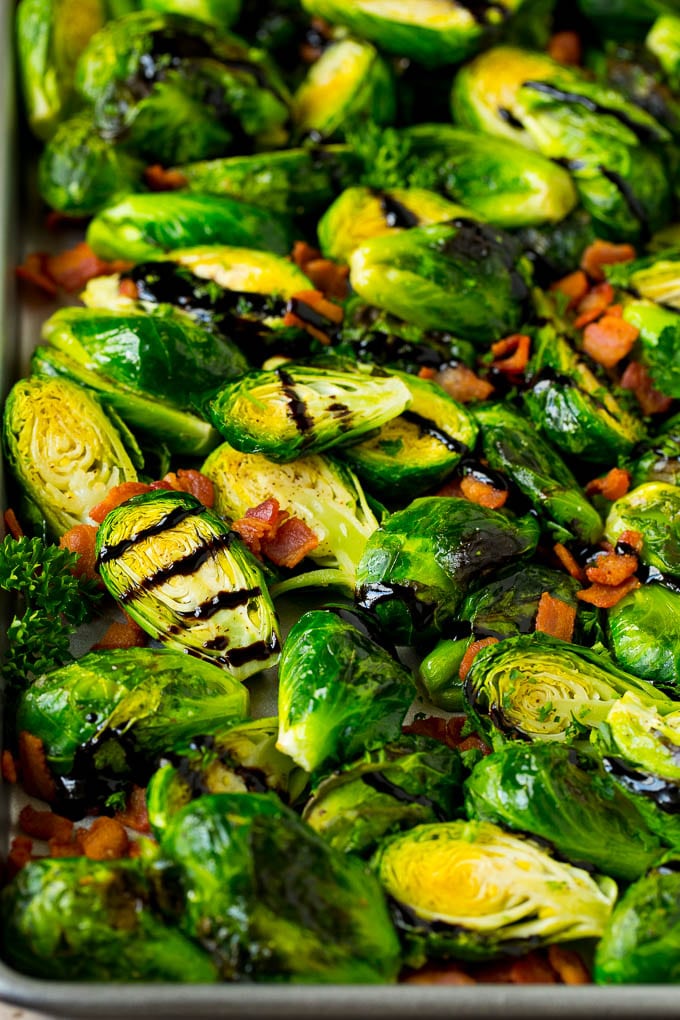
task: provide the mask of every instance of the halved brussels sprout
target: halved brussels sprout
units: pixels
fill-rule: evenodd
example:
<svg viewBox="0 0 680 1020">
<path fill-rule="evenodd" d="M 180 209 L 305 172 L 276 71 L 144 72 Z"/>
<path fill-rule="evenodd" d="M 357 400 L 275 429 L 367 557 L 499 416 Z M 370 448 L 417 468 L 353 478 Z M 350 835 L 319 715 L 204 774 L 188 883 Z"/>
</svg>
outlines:
<svg viewBox="0 0 680 1020">
<path fill-rule="evenodd" d="M 661 252 L 609 267 L 606 273 L 607 279 L 615 285 L 631 291 L 644 299 L 648 299 L 680 310 L 680 249 L 666 249 Z"/>
<path fill-rule="evenodd" d="M 259 564 L 226 527 L 222 519 L 189 494 L 158 489 L 128 500 L 110 512 L 98 529 L 96 550 L 100 574 L 109 591 L 148 634 L 174 648 L 221 665 L 240 681 L 277 662 L 279 641 L 276 617 Z"/>
<path fill-rule="evenodd" d="M 598 938 L 602 933 L 617 895 L 617 888 L 611 877 L 592 877 L 579 868 L 555 860 L 532 841 L 509 834 L 489 822 L 455 821 L 447 823 L 422 825 L 385 841 L 372 862 L 385 891 L 396 902 L 395 921 L 407 944 L 408 962 L 418 966 L 427 957 L 442 958 L 485 959 L 504 952 L 518 952 L 524 947 L 583 938 Z"/>
<path fill-rule="evenodd" d="M 574 266 L 579 264 L 586 248 L 596 240 L 596 230 L 591 216 L 581 206 L 556 225 L 532 226 L 517 231 L 525 257 L 531 262 L 535 281 L 541 286 L 547 287 L 553 282 L 573 271 Z M 493 139 L 497 144 L 501 139 Z"/>
<path fill-rule="evenodd" d="M 66 379 L 32 377 L 15 383 L 6 401 L 4 413 L 4 443 L 9 465 L 22 486 L 31 519 L 44 520 L 52 534 L 59 536 L 77 524 L 90 522 L 89 511 L 116 485 L 137 479 L 136 471 L 118 432 L 94 395 Z"/>
<path fill-rule="evenodd" d="M 639 556 L 642 562 L 664 574 L 680 578 L 680 487 L 659 482 L 649 482 L 635 488 L 613 503 L 605 523 L 605 536 L 614 546 L 625 531 L 632 530 L 639 532 L 643 540 Z"/>
<path fill-rule="evenodd" d="M 30 861 L 0 895 L 0 923 L 3 952 L 11 966 L 34 977 L 56 981 L 163 982 L 211 983 L 218 980 L 218 971 L 206 951 L 159 914 L 152 876 L 147 865 L 139 860 L 97 861 L 80 857 L 71 859 L 44 859 Z"/>
<path fill-rule="evenodd" d="M 521 303 L 527 295 L 528 267 L 520 260 L 517 242 L 501 231 L 461 217 L 448 223 L 436 224 L 371 239 L 355 250 L 350 257 L 350 278 L 352 286 L 365 301 L 420 327 L 447 330 L 480 346 L 515 330 L 521 319 Z"/>
<path fill-rule="evenodd" d="M 670 690 L 680 689 L 680 647 L 676 638 L 680 631 L 680 591 L 660 584 L 647 584 L 629 593 L 607 612 L 607 627 L 610 647 L 615 658 L 622 667 L 640 677 Z"/>
<path fill-rule="evenodd" d="M 279 670 L 279 731 L 277 747 L 309 772 L 353 760 L 363 749 L 371 750 L 384 743 L 399 737 L 403 720 L 415 694 L 415 685 L 411 674 L 381 647 L 331 610 L 312 610 L 302 615 L 292 628 L 284 644 Z"/>
<path fill-rule="evenodd" d="M 636 770 L 677 785 L 680 781 L 680 708 L 676 702 L 671 704 L 671 710 L 662 704 L 657 705 L 630 691 L 612 705 L 606 717 L 606 726 L 602 727 L 600 746 L 606 748 L 607 754 L 622 759 Z"/>
<path fill-rule="evenodd" d="M 671 397 L 680 397 L 680 315 L 677 311 L 662 306 L 650 300 L 635 300 L 624 303 L 623 318 L 639 330 L 639 336 L 636 347 L 637 356 L 647 368 L 654 385 L 662 393 Z"/>
<path fill-rule="evenodd" d="M 239 380 L 224 386 L 207 402 L 206 410 L 214 425 L 233 447 L 248 453 L 263 453 L 273 461 L 286 463 L 304 454 L 318 453 L 331 447 L 351 443 L 401 413 L 410 402 L 411 393 L 402 380 L 377 369 L 344 360 L 333 360 L 316 364 L 286 363 L 275 369 L 250 372 Z"/>
<path fill-rule="evenodd" d="M 141 8 L 166 13 L 175 13 L 189 16 L 213 25 L 217 28 L 228 28 L 232 26 L 239 16 L 243 0 L 141 0 Z"/>
<path fill-rule="evenodd" d="M 656 57 L 664 71 L 672 78 L 673 84 L 677 85 L 677 77 L 680 73 L 680 18 L 674 4 L 661 4 L 668 13 L 661 13 L 652 26 L 645 40 L 646 47 Z"/>
</svg>

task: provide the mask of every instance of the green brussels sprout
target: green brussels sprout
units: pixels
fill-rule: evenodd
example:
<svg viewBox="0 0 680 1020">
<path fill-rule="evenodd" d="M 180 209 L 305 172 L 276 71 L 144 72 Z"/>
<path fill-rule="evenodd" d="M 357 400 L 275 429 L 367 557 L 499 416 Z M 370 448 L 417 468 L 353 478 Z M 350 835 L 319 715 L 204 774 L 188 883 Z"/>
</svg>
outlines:
<svg viewBox="0 0 680 1020">
<path fill-rule="evenodd" d="M 87 240 L 97 255 L 104 259 L 122 259 L 140 261 L 157 258 L 160 253 L 195 245 L 225 244 L 272 251 L 280 255 L 286 254 L 292 246 L 290 227 L 283 217 L 274 217 L 271 212 L 227 197 L 181 192 L 131 195 L 98 213 L 87 228 Z"/>
<path fill-rule="evenodd" d="M 640 677 L 670 690 L 680 689 L 680 648 L 676 647 L 676 636 L 680 631 L 680 591 L 660 584 L 648 584 L 631 592 L 607 611 L 607 629 L 610 649 L 620 667 Z"/>
<path fill-rule="evenodd" d="M 657 17 L 665 12 L 672 13 L 676 11 L 676 0 L 578 0 L 580 9 L 588 18 L 592 19 L 605 36 L 615 36 L 623 39 L 640 38 Z"/>
<path fill-rule="evenodd" d="M 660 252 L 610 267 L 606 271 L 607 279 L 616 286 L 629 290 L 641 297 L 680 310 L 680 249 L 666 249 Z M 634 303 L 633 306 L 640 315 L 645 305 Z"/>
<path fill-rule="evenodd" d="M 185 15 L 213 25 L 217 28 L 230 28 L 238 18 L 241 10 L 242 0 L 141 0 L 141 9 L 151 10 L 163 13 L 173 13 Z"/>
<path fill-rule="evenodd" d="M 456 497 L 423 497 L 391 515 L 369 539 L 357 572 L 357 599 L 360 605 L 374 614 L 385 631 L 404 644 L 427 640 L 445 631 L 448 624 L 456 618 L 458 606 L 469 590 L 481 586 L 491 574 L 514 560 L 526 558 L 534 552 L 539 534 L 538 526 L 532 515 L 517 519 Z"/>
<path fill-rule="evenodd" d="M 680 487 L 657 482 L 649 482 L 635 488 L 613 503 L 605 523 L 605 538 L 614 545 L 626 530 L 640 531 L 643 537 L 642 547 L 638 554 L 642 563 L 672 577 L 680 578 Z"/>
<path fill-rule="evenodd" d="M 315 138 L 327 139 L 342 136 L 346 128 L 356 121 L 369 116 L 375 124 L 391 124 L 396 117 L 396 98 L 394 80 L 390 65 L 369 42 L 345 36 L 332 41 L 323 51 L 320 57 L 312 64 L 293 97 L 293 119 L 298 136 L 311 135 Z"/>
<path fill-rule="evenodd" d="M 5 404 L 3 429 L 6 454 L 11 468 L 23 488 L 30 520 L 44 520 L 51 533 L 58 537 L 77 524 L 90 522 L 89 510 L 102 500 L 111 488 L 126 481 L 136 481 L 137 474 L 118 432 L 95 397 L 69 380 L 34 377 L 20 381 L 12 388 Z"/>
<path fill-rule="evenodd" d="M 92 216 L 122 195 L 140 188 L 144 167 L 143 162 L 133 155 L 103 139 L 96 130 L 89 112 L 82 112 L 67 120 L 59 126 L 41 154 L 38 170 L 38 189 L 45 202 L 55 210 L 70 216 Z"/>
<path fill-rule="evenodd" d="M 556 860 L 533 842 L 507 833 L 492 823 L 481 821 L 454 821 L 446 823 L 422 825 L 386 840 L 375 855 L 373 866 L 384 888 L 396 905 L 395 921 L 406 944 L 408 962 L 416 966 L 430 958 L 486 959 L 505 951 L 515 953 L 525 947 L 601 936 L 618 891 L 611 877 L 592 877 L 583 870 Z"/>
<path fill-rule="evenodd" d="M 660 482 L 675 485 L 680 485 L 680 415 L 675 415 L 666 421 L 657 436 L 652 437 L 643 444 L 641 453 L 630 465 L 632 486 L 636 487 L 646 482 Z"/>
<path fill-rule="evenodd" d="M 585 210 L 579 207 L 558 224 L 525 228 L 518 231 L 517 235 L 525 256 L 532 264 L 534 279 L 543 287 L 573 271 L 574 266 L 580 263 L 584 250 L 596 240 L 596 233 L 592 218 Z M 493 139 L 497 144 L 501 139 Z"/>
<path fill-rule="evenodd" d="M 410 390 L 412 399 L 407 409 L 380 428 L 376 435 L 341 451 L 342 459 L 351 466 L 371 492 L 382 498 L 392 501 L 420 495 L 445 479 L 474 445 L 477 433 L 475 422 L 463 405 L 456 403 L 437 383 L 404 373 L 394 372 Z"/>
<path fill-rule="evenodd" d="M 477 653 L 465 682 L 466 699 L 478 723 L 487 734 L 498 739 L 499 734 L 533 740 L 562 741 L 601 724 L 614 704 L 628 691 L 639 694 L 647 705 L 656 705 L 667 714 L 676 704 L 647 682 L 623 671 L 607 658 L 587 648 L 579 647 L 539 633 L 511 638 L 483 648 Z"/>
<path fill-rule="evenodd" d="M 636 770 L 677 785 L 680 780 L 680 708 L 677 702 L 670 702 L 671 710 L 662 704 L 657 705 L 629 691 L 611 706 L 599 734 L 595 735 L 594 743 L 605 750 L 607 755 L 621 759 Z"/>
<path fill-rule="evenodd" d="M 680 968 L 678 946 L 680 939 L 680 870 L 678 861 L 671 858 L 631 885 L 616 905 L 596 949 L 594 964 L 594 978 L 597 984 L 627 984 L 680 983 Z"/>
<path fill-rule="evenodd" d="M 547 842 L 556 854 L 574 864 L 625 881 L 634 881 L 658 861 L 667 848 L 659 837 L 649 830 L 635 803 L 596 762 L 578 758 L 573 750 L 563 745 L 550 743 L 529 745 L 517 742 L 504 746 L 478 762 L 465 784 L 465 804 L 468 815 Z"/>
<path fill-rule="evenodd" d="M 659 62 L 646 47 L 624 42 L 618 46 L 610 40 L 604 51 L 594 51 L 588 54 L 588 65 L 600 83 L 613 88 L 637 105 L 648 112 L 676 138 L 680 132 L 680 102 L 670 89 Z M 675 157 L 670 151 L 667 155 L 671 164 L 675 163 Z"/>
<path fill-rule="evenodd" d="M 220 515 L 233 520 L 245 516 L 247 510 L 272 497 L 277 500 L 281 509 L 304 521 L 320 542 L 308 555 L 321 569 L 335 570 L 350 588 L 354 587 L 357 566 L 368 538 L 379 525 L 356 478 L 345 466 L 322 455 L 314 454 L 299 458 L 289 464 L 275 464 L 261 454 L 240 453 L 224 442 L 207 458 L 200 471 L 212 481 L 215 488 L 215 509 Z"/>
<path fill-rule="evenodd" d="M 317 231 L 322 252 L 328 257 L 345 263 L 351 254 L 366 241 L 374 237 L 392 234 L 401 229 L 447 221 L 459 217 L 471 216 L 467 210 L 432 191 L 420 188 L 396 188 L 385 191 L 357 186 L 346 189 L 325 212 L 317 226 Z"/>
<path fill-rule="evenodd" d="M 168 923 L 157 913 L 153 884 L 144 864 L 138 860 L 95 861 L 82 857 L 69 859 L 42 859 L 29 862 L 0 894 L 0 939 L 7 962 L 18 970 L 34 977 L 60 981 L 165 982 L 211 983 L 218 980 L 218 971 L 205 950 Z"/>
<path fill-rule="evenodd" d="M 221 518 L 189 494 L 172 491 L 156 490 L 131 498 L 110 512 L 98 529 L 96 551 L 100 575 L 110 593 L 124 606 L 127 613 L 151 636 L 178 650 L 189 651 L 197 657 L 221 665 L 240 681 L 277 662 L 279 645 L 276 618 L 259 564 L 228 530 Z"/>
<path fill-rule="evenodd" d="M 402 722 L 415 695 L 415 685 L 411 674 L 386 651 L 348 622 L 330 610 L 312 610 L 302 615 L 292 628 L 284 644 L 279 669 L 279 732 L 277 747 L 308 771 L 331 767 L 351 760 L 364 750 L 370 750 L 400 735 Z"/>
<path fill-rule="evenodd" d="M 150 773 L 158 755 L 199 735 L 215 732 L 248 716 L 249 698 L 246 688 L 218 667 L 186 656 L 183 652 L 164 649 L 132 648 L 92 652 L 77 660 L 38 678 L 21 696 L 17 712 L 17 727 L 41 740 L 54 786 L 54 801 L 71 816 L 80 816 L 95 803 L 102 803 L 114 789 L 128 787 L 133 780 L 141 784 Z"/>
<path fill-rule="evenodd" d="M 654 22 L 645 40 L 646 47 L 657 59 L 662 68 L 671 79 L 674 85 L 677 86 L 680 74 L 680 16 L 670 3 L 661 5 L 670 13 L 661 14 Z"/>
<path fill-rule="evenodd" d="M 366 856 L 373 852 L 383 837 L 418 824 L 451 820 L 458 812 L 460 799 L 461 767 L 458 753 L 437 741 L 421 736 L 404 736 L 393 742 L 371 751 L 324 779 L 315 789 L 302 814 L 303 821 L 322 836 L 335 850 Z"/>
<path fill-rule="evenodd" d="M 478 345 L 513 331 L 520 324 L 521 302 L 527 295 L 528 268 L 520 261 L 517 243 L 508 234 L 468 219 L 457 219 L 448 223 L 436 224 L 373 238 L 355 250 L 350 257 L 350 280 L 353 288 L 365 301 L 423 328 L 447 330 Z"/>
<path fill-rule="evenodd" d="M 603 526 L 600 516 L 586 497 L 570 470 L 555 450 L 537 434 L 532 424 L 507 404 L 482 405 L 474 409 L 473 414 L 480 426 L 484 456 L 490 467 L 501 472 L 510 479 L 530 502 L 554 539 L 561 542 L 576 538 L 587 544 L 594 544 L 601 537 Z"/>
<path fill-rule="evenodd" d="M 623 311 L 624 319 L 639 330 L 637 345 L 638 357 L 647 368 L 653 383 L 662 393 L 670 397 L 680 397 L 680 316 L 677 311 L 662 306 L 649 300 L 626 301 Z"/>
<path fill-rule="evenodd" d="M 444 124 L 419 124 L 407 130 L 406 135 L 415 154 L 434 176 L 434 185 L 452 201 L 461 203 L 495 227 L 514 228 L 535 226 L 560 222 L 575 207 L 578 197 L 570 175 L 567 170 L 536 152 L 529 151 L 513 141 L 496 138 Z M 571 261 L 565 271 L 574 267 Z"/>
<path fill-rule="evenodd" d="M 273 370 L 252 371 L 233 383 L 226 384 L 207 401 L 206 410 L 211 421 L 233 447 L 247 453 L 262 453 L 273 461 L 284 463 L 343 444 L 351 443 L 400 414 L 410 402 L 411 392 L 400 378 L 353 362 L 334 360 L 310 365 L 288 362 Z"/>
<path fill-rule="evenodd" d="M 671 189 L 664 160 L 654 148 L 670 140 L 670 134 L 656 119 L 615 90 L 590 81 L 583 72 L 560 64 L 545 55 L 510 47 L 497 47 L 481 55 L 461 70 L 454 81 L 453 106 L 455 117 L 462 125 L 516 141 L 550 158 L 567 162 L 583 204 L 601 230 L 619 240 L 625 238 L 634 239 L 663 225 L 670 216 Z"/>
<path fill-rule="evenodd" d="M 28 120 L 32 131 L 42 139 L 48 139 L 74 104 L 73 79 L 76 62 L 91 36 L 104 24 L 106 17 L 105 0 L 20 0 L 16 12 L 16 32 L 19 72 Z"/>
<path fill-rule="evenodd" d="M 523 397 L 529 416 L 553 446 L 565 454 L 596 464 L 610 464 L 619 457 L 627 455 L 645 435 L 643 424 L 620 404 L 611 391 L 609 383 L 603 383 L 563 338 L 557 335 L 552 325 L 547 325 L 538 331 L 536 348 L 531 362 L 532 384 Z"/>
<path fill-rule="evenodd" d="M 184 931 L 209 946 L 222 978 L 313 983 L 374 983 L 394 980 L 399 966 L 399 945 L 380 887 L 363 862 L 351 856 L 338 853 L 271 795 L 241 793 L 204 796 L 182 808 L 171 820 L 161 842 L 162 853 L 174 861 L 185 893 Z"/>
</svg>

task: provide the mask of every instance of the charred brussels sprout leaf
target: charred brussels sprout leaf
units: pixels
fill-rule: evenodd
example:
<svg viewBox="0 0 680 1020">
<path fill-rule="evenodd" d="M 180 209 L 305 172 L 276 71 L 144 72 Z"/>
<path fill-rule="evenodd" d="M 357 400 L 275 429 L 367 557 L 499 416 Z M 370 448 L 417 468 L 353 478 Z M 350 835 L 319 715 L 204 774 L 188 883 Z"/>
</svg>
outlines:
<svg viewBox="0 0 680 1020">
<path fill-rule="evenodd" d="M 314 610 L 303 615 L 292 628 L 284 645 L 279 670 L 279 734 L 277 747 L 309 772 L 349 761 L 364 749 L 370 750 L 400 735 L 402 722 L 415 694 L 415 685 L 409 672 L 382 648 L 332 611 Z"/>
<path fill-rule="evenodd" d="M 395 903 L 395 921 L 405 940 L 409 961 L 418 966 L 426 957 L 476 959 L 491 958 L 504 950 L 516 952 L 525 946 L 601 936 L 617 894 L 616 884 L 609 877 L 592 877 L 582 870 L 555 860 L 533 842 L 508 834 L 490 822 L 454 821 L 449 823 L 422 825 L 386 840 L 372 862 L 382 885 Z"/>
<path fill-rule="evenodd" d="M 136 480 L 136 472 L 117 431 L 94 396 L 66 379 L 33 378 L 16 382 L 7 399 L 4 415 L 4 442 L 9 464 L 23 487 L 31 518 L 45 521 L 52 534 L 59 536 L 75 525 L 88 522 L 90 509 L 103 499 L 110 488 L 123 482 Z"/>
<path fill-rule="evenodd" d="M 615 544 L 626 530 L 638 531 L 644 538 L 639 557 L 644 564 L 672 577 L 680 578 L 680 487 L 659 482 L 650 482 L 639 486 L 614 502 L 605 523 L 605 538 Z"/>
<path fill-rule="evenodd" d="M 240 680 L 277 663 L 279 643 L 277 621 L 259 564 L 228 529 L 222 519 L 189 494 L 158 490 L 131 498 L 110 512 L 98 530 L 96 547 L 100 574 L 108 589 L 147 633 L 173 647 L 224 667 Z"/>
<path fill-rule="evenodd" d="M 4 890 L 0 898 L 2 908 L 0 912 L 3 949 L 9 963 L 24 973 L 51 980 L 131 982 L 155 981 L 207 983 L 218 981 L 218 972 L 206 952 L 159 916 L 154 906 L 154 890 L 143 864 L 136 860 L 94 861 L 82 857 L 70 859 L 44 859 L 30 862 Z"/>
<path fill-rule="evenodd" d="M 246 978 L 271 981 L 375 983 L 394 980 L 399 964 L 399 946 L 380 887 L 362 861 L 337 853 L 270 794 L 205 795 L 175 814 L 161 842 L 162 852 L 177 864 L 186 894 L 184 930 L 208 944 L 223 979 Z"/>
<path fill-rule="evenodd" d="M 677 636 L 680 632 L 680 592 L 660 584 L 647 584 L 628 594 L 608 611 L 607 624 L 610 647 L 617 662 L 625 669 L 657 685 L 666 686 L 671 690 L 680 688 L 680 649 Z"/>
</svg>

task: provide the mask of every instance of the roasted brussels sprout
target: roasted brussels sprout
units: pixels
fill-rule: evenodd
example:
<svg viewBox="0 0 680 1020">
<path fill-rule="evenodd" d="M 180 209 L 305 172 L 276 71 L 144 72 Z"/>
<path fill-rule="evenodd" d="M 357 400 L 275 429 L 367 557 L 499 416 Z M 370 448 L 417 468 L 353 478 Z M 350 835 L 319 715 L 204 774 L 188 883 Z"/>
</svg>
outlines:
<svg viewBox="0 0 680 1020">
<path fill-rule="evenodd" d="M 380 887 L 362 861 L 336 852 L 271 795 L 253 794 L 204 795 L 174 815 L 160 843 L 163 853 L 176 863 L 185 893 L 186 911 L 182 929 L 210 947 L 223 979 L 245 978 L 270 981 L 375 983 L 394 980 L 399 966 L 399 946 Z"/>
<path fill-rule="evenodd" d="M 279 733 L 277 747 L 308 771 L 331 767 L 351 760 L 364 749 L 370 750 L 399 736 L 403 720 L 415 694 L 415 684 L 409 672 L 382 648 L 334 612 L 327 610 L 312 610 L 302 615 L 292 628 L 284 644 L 279 669 Z"/>
<path fill-rule="evenodd" d="M 644 443 L 640 454 L 630 465 L 632 486 L 636 487 L 647 482 L 658 482 L 676 485 L 680 485 L 680 415 L 675 415 L 666 421 L 657 436 L 651 438 Z"/>
<path fill-rule="evenodd" d="M 258 563 L 226 527 L 222 519 L 191 495 L 172 491 L 155 490 L 129 500 L 112 510 L 98 529 L 96 548 L 100 574 L 108 589 L 147 633 L 172 647 L 223 666 L 239 680 L 277 663 L 279 642 L 274 610 Z"/>
<path fill-rule="evenodd" d="M 605 724 L 595 736 L 595 741 L 608 755 L 621 759 L 636 770 L 674 784 L 680 782 L 680 708 L 676 701 L 669 704 L 651 702 L 633 691 L 629 691 L 612 705 L 606 717 Z"/>
<path fill-rule="evenodd" d="M 574 212 L 555 225 L 529 227 L 519 230 L 517 235 L 525 256 L 531 263 L 535 281 L 541 286 L 548 286 L 555 280 L 567 276 L 580 261 L 586 248 L 596 240 L 596 230 L 591 216 L 579 206 Z M 493 139 L 497 144 L 501 139 Z"/>
<path fill-rule="evenodd" d="M 459 812 L 460 798 L 461 765 L 457 752 L 430 738 L 404 736 L 364 755 L 323 780 L 318 786 L 304 808 L 303 819 L 335 849 L 365 856 L 372 852 L 383 837 L 418 824 L 452 819 Z"/>
<path fill-rule="evenodd" d="M 141 8 L 166 13 L 176 13 L 192 17 L 221 29 L 231 27 L 237 19 L 241 10 L 242 0 L 141 0 Z"/>
<path fill-rule="evenodd" d="M 538 525 L 532 515 L 517 519 L 461 499 L 449 497 L 423 497 L 391 515 L 369 539 L 357 573 L 357 598 L 360 605 L 374 613 L 387 633 L 404 644 L 427 640 L 442 633 L 456 616 L 458 607 L 469 590 L 481 586 L 491 574 L 514 560 L 530 556 L 535 549 L 539 533 Z"/>
<path fill-rule="evenodd" d="M 468 219 L 457 219 L 448 223 L 436 224 L 371 239 L 355 250 L 350 257 L 350 278 L 353 288 L 366 301 L 420 327 L 447 330 L 479 345 L 513 331 L 520 324 L 521 303 L 527 295 L 528 268 L 520 261 L 517 243 L 507 234 Z"/>
<path fill-rule="evenodd" d="M 70 815 L 80 816 L 94 803 L 102 803 L 113 790 L 146 781 L 158 755 L 187 743 L 194 737 L 219 730 L 246 717 L 250 702 L 246 688 L 218 667 L 186 656 L 183 652 L 162 649 L 132 648 L 89 653 L 80 659 L 37 679 L 22 695 L 17 712 L 17 728 L 41 740 L 53 787 L 52 800 Z"/>
<path fill-rule="evenodd" d="M 132 982 L 154 981 L 208 983 L 218 981 L 218 972 L 206 951 L 167 922 L 157 911 L 153 882 L 144 863 L 138 860 L 95 861 L 82 857 L 69 859 L 42 859 L 29 862 L 0 895 L 0 940 L 7 961 L 23 973 L 50 980 Z"/>
<path fill-rule="evenodd" d="M 465 784 L 465 802 L 468 815 L 546 841 L 559 856 L 574 864 L 626 881 L 632 881 L 644 874 L 668 850 L 659 836 L 650 831 L 635 803 L 597 763 L 578 756 L 565 745 L 511 743 L 479 761 Z"/>
<path fill-rule="evenodd" d="M 290 226 L 283 217 L 273 216 L 271 211 L 242 203 L 228 197 L 181 192 L 168 193 L 131 195 L 100 212 L 91 222 L 87 231 L 87 241 L 100 258 L 140 261 L 157 258 L 160 253 L 195 245 L 221 244 L 268 250 L 284 256 L 292 246 Z"/>
<path fill-rule="evenodd" d="M 677 636 L 680 632 L 680 591 L 661 584 L 648 584 L 629 593 L 607 612 L 607 627 L 611 651 L 621 667 L 659 686 L 680 690 L 680 649 L 677 645 Z"/>
<path fill-rule="evenodd" d="M 635 488 L 613 503 L 605 523 L 605 536 L 614 546 L 626 530 L 634 530 L 642 535 L 643 541 L 639 556 L 643 563 L 665 575 L 680 578 L 680 487 L 659 482 L 649 482 Z"/>
<path fill-rule="evenodd" d="M 614 285 L 631 291 L 644 299 L 648 299 L 680 310 L 680 250 L 669 249 L 608 268 L 606 276 Z M 645 306 L 639 305 L 637 311 L 642 312 Z"/>
<path fill-rule="evenodd" d="M 621 984 L 680 983 L 680 965 L 678 953 L 678 942 L 680 938 L 680 862 L 669 854 L 669 859 L 628 888 L 616 906 L 597 946 L 594 964 L 594 979 L 599 984 Z"/>
<path fill-rule="evenodd" d="M 507 833 L 489 822 L 455 821 L 447 823 L 423 825 L 386 840 L 375 855 L 373 866 L 388 895 L 395 901 L 394 919 L 406 944 L 407 962 L 417 966 L 427 958 L 485 959 L 504 951 L 517 952 L 524 946 L 601 936 L 618 891 L 611 877 L 592 877 L 581 869 L 557 861 L 531 841 Z"/>
<path fill-rule="evenodd" d="M 137 474 L 118 432 L 95 397 L 82 388 L 65 379 L 34 377 L 17 382 L 7 398 L 4 414 L 4 443 L 9 464 L 23 488 L 29 519 L 37 525 L 43 519 L 51 533 L 58 537 L 74 525 L 89 522 L 89 510 L 102 500 L 110 488 L 123 482 L 136 480 Z"/>
<path fill-rule="evenodd" d="M 636 346 L 636 354 L 646 367 L 655 387 L 665 395 L 671 397 L 680 397 L 680 316 L 677 311 L 662 306 L 649 300 L 626 301 L 623 312 L 624 319 L 640 330 Z"/>
<path fill-rule="evenodd" d="M 677 11 L 673 9 L 675 5 L 670 3 L 662 5 L 668 12 L 659 16 L 654 22 L 645 40 L 646 47 L 657 59 L 662 68 L 670 78 L 674 86 L 678 84 L 680 73 L 680 18 Z"/>
<path fill-rule="evenodd" d="M 671 13 L 676 10 L 675 0 L 613 0 L 579 0 L 579 6 L 584 14 L 590 19 L 607 35 L 614 35 L 628 40 L 640 38 L 657 17 L 665 12 Z"/>
<path fill-rule="evenodd" d="M 334 359 L 328 362 L 306 365 L 289 362 L 273 370 L 252 371 L 235 382 L 224 386 L 207 402 L 206 410 L 214 425 L 233 447 L 248 453 L 262 453 L 275 462 L 286 463 L 304 454 L 317 453 L 332 447 L 353 442 L 402 412 L 410 402 L 411 394 L 404 382 L 396 376 L 348 361 Z"/>
</svg>

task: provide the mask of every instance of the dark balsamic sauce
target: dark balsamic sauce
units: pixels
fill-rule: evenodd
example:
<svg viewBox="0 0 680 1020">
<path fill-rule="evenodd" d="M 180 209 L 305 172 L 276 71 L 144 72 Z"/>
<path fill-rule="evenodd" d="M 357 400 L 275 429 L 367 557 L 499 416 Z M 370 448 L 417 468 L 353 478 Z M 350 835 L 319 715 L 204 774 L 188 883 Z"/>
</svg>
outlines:
<svg viewBox="0 0 680 1020">
<path fill-rule="evenodd" d="M 520 120 L 506 107 L 498 107 L 498 114 L 501 119 L 510 126 L 519 130 L 524 130 L 524 126 Z"/>
<path fill-rule="evenodd" d="M 651 235 L 651 229 L 646 211 L 632 189 L 622 176 L 615 171 L 609 169 L 600 164 L 599 169 L 603 176 L 615 186 L 621 195 L 633 216 L 640 223 L 644 238 Z"/>
<path fill-rule="evenodd" d="M 306 438 L 311 438 L 310 434 L 314 428 L 314 422 L 307 412 L 306 404 L 299 396 L 295 388 L 295 382 L 292 376 L 283 368 L 277 368 L 276 374 L 281 384 L 283 392 L 288 402 L 289 415 L 302 436 Z"/>
<path fill-rule="evenodd" d="M 230 649 L 221 657 L 225 664 L 232 667 L 237 668 L 247 664 L 253 661 L 264 661 L 272 654 L 279 650 L 279 642 L 277 636 L 273 634 L 269 641 L 260 640 L 243 647 Z"/>
<path fill-rule="evenodd" d="M 427 630 L 433 621 L 436 605 L 419 599 L 414 588 L 403 584 L 384 582 L 375 582 L 360 586 L 357 592 L 357 605 L 369 612 L 373 612 L 378 604 L 395 600 L 403 604 L 408 611 L 415 630 Z"/>
<path fill-rule="evenodd" d="M 400 803 L 407 804 L 417 804 L 430 809 L 439 821 L 444 821 L 448 819 L 431 798 L 421 795 L 409 793 L 400 786 L 392 781 L 380 770 L 362 772 L 361 777 L 362 782 L 379 793 L 387 795 Z"/>
<path fill-rule="evenodd" d="M 680 786 L 651 774 L 640 772 L 632 768 L 623 760 L 613 757 L 604 757 L 603 762 L 604 769 L 614 777 L 624 788 L 653 800 L 662 811 L 674 814 L 680 812 Z"/>
<path fill-rule="evenodd" d="M 379 200 L 380 204 L 386 223 L 389 227 L 406 229 L 418 226 L 420 222 L 420 218 L 407 207 L 388 192 L 374 189 L 373 193 Z"/>
<path fill-rule="evenodd" d="M 188 507 L 179 506 L 165 514 L 158 522 L 143 529 L 134 536 L 109 546 L 103 546 L 98 557 L 98 565 L 102 564 L 119 557 L 135 545 L 146 539 L 162 533 L 176 526 L 188 517 L 199 515 L 205 512 L 205 508 L 202 504 L 198 506 Z"/>
<path fill-rule="evenodd" d="M 132 588 L 118 596 L 120 601 L 125 602 L 136 597 L 143 592 L 150 591 L 176 576 L 189 576 L 199 569 L 202 564 L 221 550 L 229 547 L 234 539 L 230 532 L 213 538 L 202 543 L 197 549 L 182 557 L 177 558 L 169 565 L 156 571 L 152 574 L 146 576 Z"/>
<path fill-rule="evenodd" d="M 421 436 L 428 436 L 435 439 L 443 445 L 448 450 L 453 453 L 464 454 L 469 452 L 469 448 L 459 440 L 451 436 L 444 430 L 439 427 L 434 421 L 415 412 L 408 409 L 402 412 L 401 417 L 406 421 L 417 426 Z"/>
<path fill-rule="evenodd" d="M 658 143 L 660 139 L 657 131 L 645 125 L 637 123 L 623 111 L 601 104 L 587 96 L 561 89 L 545 81 L 538 81 L 530 80 L 522 83 L 522 87 L 536 91 L 557 100 L 571 104 L 581 106 L 590 112 L 613 117 L 634 134 L 643 143 Z"/>
</svg>

